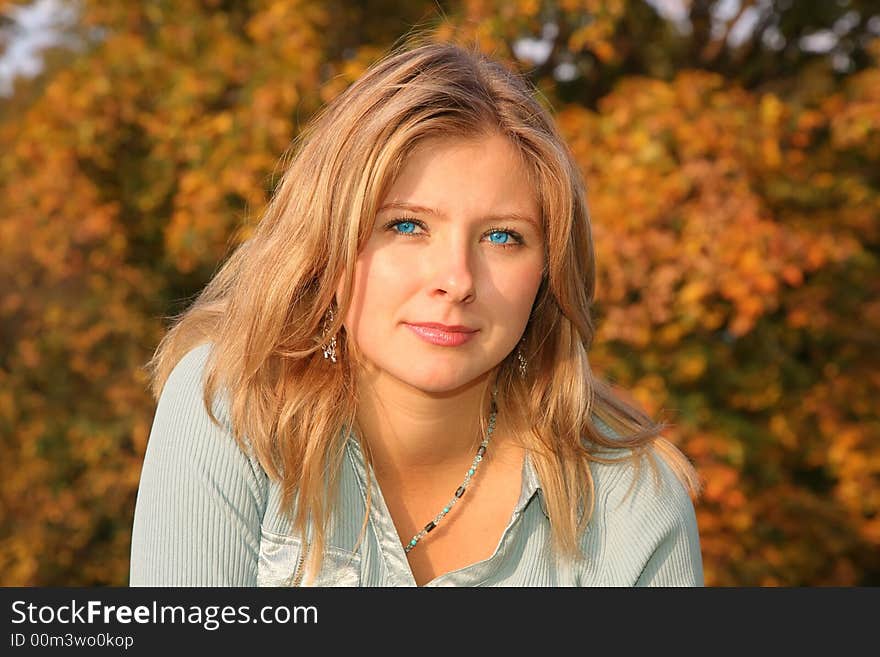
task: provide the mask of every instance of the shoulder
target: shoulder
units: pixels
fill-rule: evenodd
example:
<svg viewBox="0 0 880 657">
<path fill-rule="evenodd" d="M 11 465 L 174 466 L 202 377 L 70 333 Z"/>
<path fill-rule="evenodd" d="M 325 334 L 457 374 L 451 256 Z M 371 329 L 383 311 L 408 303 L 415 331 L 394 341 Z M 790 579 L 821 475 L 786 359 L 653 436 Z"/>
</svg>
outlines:
<svg viewBox="0 0 880 657">
<path fill-rule="evenodd" d="M 628 450 L 621 450 L 620 460 L 612 463 L 591 463 L 596 499 L 596 511 L 602 513 L 607 521 L 635 523 L 642 521 L 654 523 L 674 523 L 693 513 L 693 503 L 684 485 L 664 458 L 652 449 L 640 454 L 633 454 Z"/>
<path fill-rule="evenodd" d="M 216 423 L 205 406 L 203 381 L 211 345 L 200 345 L 183 356 L 170 373 L 160 395 L 144 458 L 138 490 L 132 530 L 130 582 L 133 586 L 162 586 L 175 585 L 198 586 L 233 586 L 252 585 L 256 580 L 261 524 L 266 505 L 268 487 L 265 472 L 239 445 L 230 426 L 225 398 L 219 394 L 212 407 Z"/>
<path fill-rule="evenodd" d="M 251 475 L 262 481 L 266 474 L 248 448 L 244 452 L 234 438 L 227 393 L 219 388 L 211 401 L 211 413 L 217 422 L 208 414 L 204 399 L 206 371 L 213 347 L 212 343 L 202 343 L 185 353 L 170 372 L 158 401 L 150 442 L 153 449 L 164 449 L 203 463 L 237 463 L 248 466 Z M 243 439 L 244 446 L 248 447 L 247 439 Z"/>
<path fill-rule="evenodd" d="M 204 381 L 204 376 L 208 360 L 211 354 L 212 347 L 211 343 L 202 343 L 184 354 L 173 368 L 164 384 L 160 397 L 159 404 L 172 404 L 181 400 L 190 401 L 197 395 L 201 398 Z"/>
<path fill-rule="evenodd" d="M 641 579 L 649 565 L 667 551 L 672 555 L 677 551 L 687 556 L 681 569 L 682 582 L 693 584 L 702 581 L 699 551 L 699 540 L 694 505 L 686 487 L 669 464 L 657 450 L 647 449 L 638 455 L 627 449 L 602 451 L 601 456 L 616 460 L 608 463 L 591 462 L 595 500 L 594 508 L 584 547 L 595 552 L 601 546 L 603 553 L 600 559 L 611 572 L 625 573 L 624 582 L 630 586 Z M 597 423 L 601 430 L 611 437 L 617 436 L 608 426 Z"/>
<path fill-rule="evenodd" d="M 692 507 L 692 501 L 684 484 L 675 473 L 672 467 L 658 450 L 649 447 L 637 454 L 628 448 L 596 450 L 596 455 L 612 461 L 590 463 L 597 499 L 603 498 L 603 507 L 612 510 L 625 504 L 631 512 L 634 505 L 645 511 L 661 512 L 663 508 Z M 592 419 L 601 432 L 613 440 L 621 437 L 615 430 L 594 415 Z"/>
</svg>

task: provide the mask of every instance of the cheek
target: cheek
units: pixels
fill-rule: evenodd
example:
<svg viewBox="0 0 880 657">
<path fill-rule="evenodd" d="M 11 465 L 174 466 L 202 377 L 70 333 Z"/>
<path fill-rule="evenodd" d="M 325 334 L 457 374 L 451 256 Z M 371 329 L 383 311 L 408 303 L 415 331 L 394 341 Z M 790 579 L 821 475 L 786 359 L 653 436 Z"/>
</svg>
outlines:
<svg viewBox="0 0 880 657">
<path fill-rule="evenodd" d="M 351 304 L 347 322 L 352 329 L 363 328 L 375 319 L 391 317 L 396 306 L 407 291 L 407 278 L 401 275 L 407 268 L 401 265 L 400 259 L 389 259 L 381 253 L 374 253 L 366 251 L 358 259 L 355 266 Z"/>
<path fill-rule="evenodd" d="M 422 263 L 415 249 L 390 248 L 386 247 L 365 255 L 359 263 L 360 267 L 358 271 L 361 289 L 370 299 L 380 301 L 412 292 L 421 279 L 421 271 Z"/>
<path fill-rule="evenodd" d="M 501 297 L 511 312 L 515 312 L 519 317 L 527 317 L 531 310 L 542 280 L 542 270 L 540 266 L 525 266 L 509 272 L 499 282 L 498 289 Z"/>
</svg>

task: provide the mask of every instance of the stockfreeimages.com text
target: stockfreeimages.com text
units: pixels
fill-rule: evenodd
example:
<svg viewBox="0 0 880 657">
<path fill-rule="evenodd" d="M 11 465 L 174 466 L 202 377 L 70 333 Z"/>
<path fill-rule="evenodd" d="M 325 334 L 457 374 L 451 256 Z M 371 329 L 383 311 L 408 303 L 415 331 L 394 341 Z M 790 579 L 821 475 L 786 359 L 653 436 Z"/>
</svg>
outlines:
<svg viewBox="0 0 880 657">
<path fill-rule="evenodd" d="M 83 604 L 71 599 L 70 604 L 56 605 L 37 605 L 19 600 L 12 603 L 13 623 L 47 624 L 51 623 L 72 624 L 114 623 L 127 624 L 133 623 L 146 624 L 198 624 L 211 631 L 218 629 L 223 624 L 263 623 L 267 624 L 318 623 L 317 607 L 312 606 L 264 606 L 252 615 L 250 606 L 212 605 L 201 607 L 197 605 L 160 605 L 154 600 L 151 605 L 106 605 L 100 600 L 91 600 Z"/>
</svg>

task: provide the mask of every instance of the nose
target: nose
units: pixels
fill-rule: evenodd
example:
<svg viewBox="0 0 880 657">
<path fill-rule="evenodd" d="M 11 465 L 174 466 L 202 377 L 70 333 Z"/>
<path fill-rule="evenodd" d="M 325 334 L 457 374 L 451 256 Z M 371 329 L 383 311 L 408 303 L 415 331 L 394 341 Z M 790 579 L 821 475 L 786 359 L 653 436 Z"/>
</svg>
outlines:
<svg viewBox="0 0 880 657">
<path fill-rule="evenodd" d="M 451 301 L 465 303 L 471 303 L 475 297 L 475 280 L 471 250 L 464 237 L 452 237 L 444 243 L 438 240 L 431 256 L 431 264 L 432 274 L 430 280 L 433 295 L 446 297 Z"/>
</svg>

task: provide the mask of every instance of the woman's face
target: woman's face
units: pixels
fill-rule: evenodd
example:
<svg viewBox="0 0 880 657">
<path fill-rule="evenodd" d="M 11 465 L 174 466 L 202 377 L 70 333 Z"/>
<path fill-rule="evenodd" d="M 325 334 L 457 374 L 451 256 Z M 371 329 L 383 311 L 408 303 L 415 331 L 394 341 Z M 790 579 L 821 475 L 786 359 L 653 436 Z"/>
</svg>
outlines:
<svg viewBox="0 0 880 657">
<path fill-rule="evenodd" d="M 536 194 L 513 146 L 501 134 L 472 140 L 430 139 L 413 150 L 381 206 L 371 235 L 356 264 L 352 305 L 344 323 L 349 339 L 353 339 L 366 360 L 365 368 L 374 374 L 385 375 L 425 392 L 451 392 L 473 382 L 497 366 L 516 346 L 525 329 L 543 275 L 544 253 L 540 211 Z"/>
</svg>

